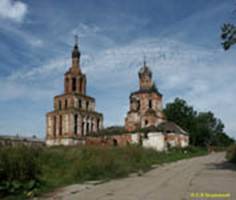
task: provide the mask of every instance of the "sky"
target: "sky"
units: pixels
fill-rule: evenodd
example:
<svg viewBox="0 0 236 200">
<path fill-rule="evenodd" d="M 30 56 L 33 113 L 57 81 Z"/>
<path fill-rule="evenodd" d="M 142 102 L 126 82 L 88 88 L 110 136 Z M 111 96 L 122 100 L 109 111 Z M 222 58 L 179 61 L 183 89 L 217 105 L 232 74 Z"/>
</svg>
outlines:
<svg viewBox="0 0 236 200">
<path fill-rule="evenodd" d="M 71 65 L 71 51 L 74 44 L 74 35 L 78 34 L 81 53 L 81 64 L 82 70 L 87 76 L 87 94 L 96 98 L 96 109 L 104 114 L 104 126 L 123 125 L 125 116 L 129 106 L 129 94 L 138 89 L 138 70 L 142 66 L 144 54 L 146 56 L 147 64 L 153 72 L 154 79 L 159 90 L 163 95 L 164 104 L 171 102 L 177 97 L 184 99 L 199 112 L 211 111 L 224 122 L 226 132 L 236 139 L 236 128 L 235 117 L 236 83 L 235 79 L 236 71 L 236 46 L 226 52 L 222 49 L 220 37 L 220 27 L 226 22 L 236 23 L 235 0 L 128 0 L 124 1 L 106 0 L 42 0 L 38 1 L 26 0 L 0 0 L 0 131 L 0 135 L 16 135 L 29 136 L 36 135 L 41 138 L 45 138 L 45 113 L 53 110 L 53 96 L 63 93 L 63 79 L 64 73 Z"/>
</svg>

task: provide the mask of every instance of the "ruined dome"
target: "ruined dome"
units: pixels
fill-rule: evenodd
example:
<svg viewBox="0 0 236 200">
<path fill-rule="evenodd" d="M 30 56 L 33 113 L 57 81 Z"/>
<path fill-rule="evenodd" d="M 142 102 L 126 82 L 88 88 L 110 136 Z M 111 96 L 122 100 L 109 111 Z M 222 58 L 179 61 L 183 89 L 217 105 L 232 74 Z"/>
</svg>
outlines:
<svg viewBox="0 0 236 200">
<path fill-rule="evenodd" d="M 78 49 L 78 47 L 77 43 L 74 47 L 74 48 L 72 52 L 72 58 L 79 58 L 80 57 L 80 53 Z"/>
<path fill-rule="evenodd" d="M 141 68 L 139 71 L 139 76 L 146 74 L 151 78 L 152 77 L 152 73 L 148 66 L 146 66 L 146 64 L 142 67 Z"/>
</svg>

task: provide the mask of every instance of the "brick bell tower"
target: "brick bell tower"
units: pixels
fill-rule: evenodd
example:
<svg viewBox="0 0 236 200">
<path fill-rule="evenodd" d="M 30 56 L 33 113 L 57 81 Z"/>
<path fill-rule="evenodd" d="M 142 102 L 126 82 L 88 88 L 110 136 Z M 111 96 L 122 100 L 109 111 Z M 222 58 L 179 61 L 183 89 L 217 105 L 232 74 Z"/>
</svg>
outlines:
<svg viewBox="0 0 236 200">
<path fill-rule="evenodd" d="M 150 69 L 147 65 L 145 59 L 143 65 L 140 69 L 138 73 L 139 81 L 139 90 L 135 91 L 130 94 L 130 106 L 129 110 L 125 119 L 125 129 L 128 131 L 132 131 L 147 127 L 151 127 L 152 126 L 156 127 L 161 123 L 165 121 L 165 119 L 164 115 L 162 111 L 162 94 L 160 93 L 152 79 L 152 73 Z"/>
<path fill-rule="evenodd" d="M 75 43 L 74 47 L 72 51 L 72 61 L 71 66 L 64 76 L 64 93 L 60 95 L 54 97 L 54 109 L 52 112 L 48 112 L 46 116 L 47 120 L 46 137 L 46 143 L 48 146 L 57 145 L 74 145 L 82 142 L 85 137 L 90 133 L 95 133 L 99 130 L 103 128 L 103 115 L 95 111 L 95 99 L 92 97 L 86 95 L 86 75 L 81 71 L 80 60 L 80 56 L 81 56 L 78 43 L 78 38 L 76 35 L 75 39 Z"/>
</svg>

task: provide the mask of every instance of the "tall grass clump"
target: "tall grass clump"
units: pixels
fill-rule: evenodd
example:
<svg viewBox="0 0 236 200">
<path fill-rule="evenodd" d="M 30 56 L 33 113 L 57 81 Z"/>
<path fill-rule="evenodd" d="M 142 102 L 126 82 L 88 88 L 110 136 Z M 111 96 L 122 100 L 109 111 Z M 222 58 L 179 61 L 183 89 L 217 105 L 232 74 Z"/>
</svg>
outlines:
<svg viewBox="0 0 236 200">
<path fill-rule="evenodd" d="M 7 194 L 13 194 L 24 193 L 29 196 L 36 192 L 37 188 L 39 184 L 39 180 L 41 172 L 39 161 L 40 150 L 36 148 L 29 147 L 23 146 L 17 146 L 13 147 L 0 147 L 0 196 L 3 196 Z"/>
</svg>

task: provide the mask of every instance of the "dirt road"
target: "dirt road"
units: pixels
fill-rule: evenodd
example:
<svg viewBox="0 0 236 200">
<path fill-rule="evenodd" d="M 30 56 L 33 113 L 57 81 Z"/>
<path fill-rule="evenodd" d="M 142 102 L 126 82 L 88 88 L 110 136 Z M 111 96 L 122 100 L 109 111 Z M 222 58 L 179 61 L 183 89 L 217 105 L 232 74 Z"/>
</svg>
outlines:
<svg viewBox="0 0 236 200">
<path fill-rule="evenodd" d="M 225 161 L 223 153 L 216 153 L 207 156 L 184 160 L 158 167 L 140 176 L 133 176 L 96 185 L 91 184 L 79 185 L 75 185 L 64 188 L 55 193 L 50 195 L 49 199 L 83 200 L 174 200 L 205 199 L 236 199 L 236 168 Z M 223 193 L 230 193 L 222 195 L 232 195 L 230 198 L 212 198 L 212 195 L 221 195 Z M 200 197 L 201 193 L 205 193 L 205 198 L 195 198 Z M 211 195 L 211 198 L 206 198 L 206 195 Z"/>
</svg>

